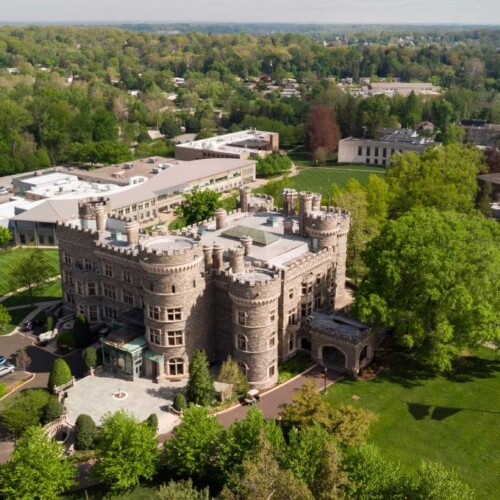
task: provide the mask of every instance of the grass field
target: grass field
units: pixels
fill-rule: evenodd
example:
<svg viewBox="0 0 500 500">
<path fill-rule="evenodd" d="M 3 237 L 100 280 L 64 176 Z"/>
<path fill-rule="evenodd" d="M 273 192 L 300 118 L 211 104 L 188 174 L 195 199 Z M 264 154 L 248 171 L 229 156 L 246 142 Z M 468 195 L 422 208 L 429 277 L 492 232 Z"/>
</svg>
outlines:
<svg viewBox="0 0 500 500">
<path fill-rule="evenodd" d="M 331 184 L 336 183 L 340 188 L 344 188 L 349 179 L 354 178 L 358 180 L 362 185 L 366 185 L 369 175 L 373 174 L 378 175 L 385 175 L 386 170 L 382 167 L 376 167 L 361 165 L 351 165 L 347 164 L 328 167 L 318 167 L 301 170 L 296 176 L 291 177 L 292 187 L 298 191 L 308 191 L 319 192 L 324 196 L 329 196 L 331 189 Z"/>
<path fill-rule="evenodd" d="M 33 302 L 39 302 L 59 300 L 62 298 L 61 283 L 59 279 L 47 283 L 38 288 Z M 2 303 L 5 307 L 10 307 L 22 305 L 30 305 L 31 301 L 28 295 L 24 293 L 16 294 L 9 297 Z"/>
<path fill-rule="evenodd" d="M 458 360 L 453 372 L 446 376 L 433 376 L 426 372 L 409 368 L 409 364 L 400 359 L 398 366 L 407 368 L 384 370 L 379 377 L 371 381 L 342 381 L 330 387 L 327 396 L 330 403 L 335 406 L 346 403 L 374 411 L 380 417 L 372 427 L 369 440 L 380 448 L 388 458 L 399 461 L 410 471 L 414 471 L 421 460 L 440 461 L 446 466 L 456 468 L 463 480 L 476 489 L 477 498 L 496 498 L 500 487 L 498 473 L 500 466 L 500 361 L 495 351 L 483 348 Z M 352 399 L 353 394 L 362 397 L 357 401 Z"/>
<path fill-rule="evenodd" d="M 31 252 L 35 251 L 35 249 L 27 248 L 19 248 L 17 249 L 9 250 L 0 252 L 0 295 L 3 295 L 11 291 L 10 280 L 10 275 L 12 270 L 19 261 L 21 259 Z M 47 258 L 51 272 L 51 276 L 59 275 L 59 254 L 57 249 L 40 249 L 40 251 L 44 253 Z"/>
</svg>

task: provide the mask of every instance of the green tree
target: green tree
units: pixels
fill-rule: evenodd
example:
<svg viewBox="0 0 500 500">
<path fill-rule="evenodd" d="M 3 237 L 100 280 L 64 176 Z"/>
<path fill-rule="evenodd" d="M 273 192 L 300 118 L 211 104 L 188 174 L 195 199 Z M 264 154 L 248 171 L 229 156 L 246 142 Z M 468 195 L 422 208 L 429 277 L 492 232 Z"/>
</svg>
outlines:
<svg viewBox="0 0 500 500">
<path fill-rule="evenodd" d="M 58 399 L 54 394 L 49 399 L 44 409 L 43 424 L 47 424 L 55 420 L 61 416 L 64 411 L 64 407 L 62 403 Z"/>
<path fill-rule="evenodd" d="M 189 366 L 189 377 L 187 387 L 187 393 L 189 402 L 199 405 L 206 406 L 210 405 L 214 398 L 215 394 L 212 377 L 210 373 L 207 359 L 204 350 L 199 350 L 194 353 Z"/>
<path fill-rule="evenodd" d="M 158 417 L 156 413 L 152 413 L 146 420 L 145 422 L 153 429 L 154 429 L 156 433 L 159 426 L 159 422 Z"/>
<path fill-rule="evenodd" d="M 259 159 L 256 166 L 256 171 L 257 175 L 261 176 L 265 176 L 274 175 L 285 172 L 290 171 L 292 166 L 292 162 L 289 157 L 285 155 L 275 154 L 271 154 Z"/>
<path fill-rule="evenodd" d="M 42 421 L 44 410 L 51 396 L 47 390 L 41 389 L 29 389 L 21 392 L 13 398 L 9 398 L 5 403 L 1 416 L 2 425 L 17 436 L 21 435 L 29 427 L 39 425 Z"/>
<path fill-rule="evenodd" d="M 51 269 L 46 256 L 42 250 L 38 249 L 27 254 L 18 260 L 10 272 L 11 282 L 12 289 L 25 288 L 33 306 L 34 301 L 34 296 L 40 292 L 40 287 L 51 275 Z"/>
<path fill-rule="evenodd" d="M 387 220 L 389 207 L 389 187 L 383 176 L 369 174 L 368 181 L 366 187 L 366 194 L 367 208 L 369 217 L 378 223 L 379 227 Z"/>
<path fill-rule="evenodd" d="M 233 395 L 244 395 L 248 390 L 249 386 L 247 378 L 238 365 L 229 355 L 228 357 L 222 364 L 217 379 L 217 381 L 233 385 Z"/>
<path fill-rule="evenodd" d="M 75 319 L 73 332 L 75 341 L 75 347 L 80 348 L 87 346 L 90 342 L 91 330 L 89 323 L 86 317 L 82 314 L 77 314 Z"/>
<path fill-rule="evenodd" d="M 220 205 L 219 200 L 220 194 L 208 189 L 201 191 L 196 187 L 191 192 L 186 194 L 184 202 L 175 210 L 175 215 L 184 219 L 188 225 L 194 224 L 206 220 L 214 215 L 216 208 Z"/>
<path fill-rule="evenodd" d="M 337 441 L 344 446 L 353 446 L 364 442 L 368 436 L 369 430 L 372 423 L 376 421 L 376 415 L 370 411 L 360 408 L 356 408 L 350 405 L 342 405 L 338 408 L 330 411 L 330 415 L 329 432 L 334 435 Z"/>
<path fill-rule="evenodd" d="M 398 155 L 388 173 L 388 180 L 390 196 L 390 212 L 394 217 L 409 211 L 413 208 L 424 207 L 434 207 L 440 210 L 453 210 L 461 212 L 469 212 L 473 209 L 478 188 L 476 177 L 480 173 L 487 170 L 484 160 L 484 155 L 481 151 L 462 145 L 455 144 L 444 147 L 431 149 L 420 155 L 413 153 Z"/>
<path fill-rule="evenodd" d="M 11 241 L 12 239 L 12 235 L 8 228 L 2 226 L 1 228 L 0 226 L 0 247 L 4 247 L 8 245 Z"/>
<path fill-rule="evenodd" d="M 441 463 L 433 462 L 422 462 L 417 472 L 417 477 L 414 495 L 411 497 L 420 500 L 471 500 L 475 497 L 474 492 L 467 484 L 460 480 L 459 476 L 455 471 L 446 469 Z"/>
<path fill-rule="evenodd" d="M 97 353 L 96 349 L 92 347 L 89 347 L 85 349 L 83 354 L 85 367 L 89 371 L 97 366 Z"/>
<path fill-rule="evenodd" d="M 30 427 L 16 443 L 11 459 L 1 467 L 0 482 L 0 491 L 6 499 L 14 499 L 31 500 L 36 497 L 45 499 L 56 498 L 74 484 L 77 471 L 70 458 L 65 455 L 63 446 L 45 436 L 43 429 L 39 427 Z"/>
<path fill-rule="evenodd" d="M 103 483 L 113 490 L 123 490 L 139 484 L 140 479 L 151 479 L 156 472 L 160 451 L 157 445 L 156 432 L 146 423 L 140 422 L 130 413 L 123 411 L 119 411 L 113 414 L 109 413 L 102 418 L 102 425 L 97 444 L 98 460 L 93 469 L 93 474 Z"/>
<path fill-rule="evenodd" d="M 59 358 L 54 361 L 49 375 L 48 384 L 48 389 L 52 390 L 56 387 L 68 383 L 72 378 L 72 374 L 70 369 L 68 365 L 64 359 Z"/>
<path fill-rule="evenodd" d="M 12 318 L 9 312 L 6 307 L 1 304 L 0 305 L 0 331 L 4 331 L 7 326 L 8 325 L 9 325 L 12 320 Z"/>
<path fill-rule="evenodd" d="M 77 418 L 75 424 L 75 448 L 78 450 L 88 450 L 93 448 L 97 440 L 99 431 L 93 419 L 88 415 L 84 414 L 80 414 Z"/>
<path fill-rule="evenodd" d="M 460 348 L 473 346 L 485 341 L 499 340 L 500 298 L 497 288 L 500 280 L 500 227 L 493 221 L 488 221 L 478 215 L 466 215 L 429 209 L 415 211 L 388 223 L 377 238 L 371 242 L 364 256 L 368 271 L 355 296 L 354 313 L 360 318 L 391 328 L 398 340 L 413 351 L 423 362 L 439 370 L 451 369 L 451 361 Z"/>
<path fill-rule="evenodd" d="M 175 410 L 179 411 L 179 412 L 184 410 L 187 406 L 187 404 L 185 396 L 181 392 L 177 392 L 174 398 L 173 406 Z"/>
<path fill-rule="evenodd" d="M 415 93 L 416 92 L 412 91 L 406 100 L 403 109 L 403 115 L 402 120 L 403 126 L 407 128 L 416 129 L 416 127 L 422 120 L 422 107 L 420 99 Z"/>
<path fill-rule="evenodd" d="M 223 427 L 214 417 L 210 416 L 206 408 L 191 406 L 185 410 L 181 424 L 175 427 L 173 431 L 173 437 L 165 442 L 164 446 L 165 456 L 165 462 L 169 470 L 178 476 L 196 480 L 207 481 L 212 478 L 221 476 L 216 457 L 221 455 L 225 431 Z"/>
<path fill-rule="evenodd" d="M 171 480 L 168 484 L 161 485 L 156 496 L 160 500 L 210 500 L 209 488 L 205 488 L 201 490 L 195 488 L 191 479 L 176 482 Z"/>
</svg>

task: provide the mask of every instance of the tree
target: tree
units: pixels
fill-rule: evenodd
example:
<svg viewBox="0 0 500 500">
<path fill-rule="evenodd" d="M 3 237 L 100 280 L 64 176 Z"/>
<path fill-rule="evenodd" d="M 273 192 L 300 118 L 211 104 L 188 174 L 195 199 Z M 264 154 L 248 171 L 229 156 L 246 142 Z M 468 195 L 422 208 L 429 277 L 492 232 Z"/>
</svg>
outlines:
<svg viewBox="0 0 500 500">
<path fill-rule="evenodd" d="M 353 446 L 364 442 L 368 436 L 369 430 L 372 423 L 377 419 L 375 414 L 367 410 L 360 408 L 356 408 L 350 405 L 342 405 L 337 409 L 331 410 L 330 415 L 329 432 L 334 435 L 338 442 L 345 446 Z"/>
<path fill-rule="evenodd" d="M 59 358 L 54 361 L 49 375 L 48 384 L 48 389 L 52 390 L 56 387 L 60 386 L 69 382 L 72 378 L 71 370 L 65 360 L 61 358 Z"/>
<path fill-rule="evenodd" d="M 2 226 L 1 228 L 0 226 L 0 247 L 4 247 L 8 245 L 11 241 L 12 239 L 12 235 L 8 228 Z"/>
<path fill-rule="evenodd" d="M 292 162 L 289 157 L 285 155 L 275 154 L 271 154 L 259 159 L 256 166 L 256 171 L 257 175 L 264 176 L 275 175 L 283 172 L 290 171 L 292 166 Z"/>
<path fill-rule="evenodd" d="M 220 477 L 221 473 L 216 459 L 221 455 L 225 432 L 223 427 L 214 417 L 210 416 L 207 408 L 191 406 L 185 410 L 181 424 L 175 427 L 173 431 L 173 437 L 164 443 L 165 462 L 169 470 L 180 477 L 191 478 L 195 480 L 207 481 L 212 478 Z"/>
<path fill-rule="evenodd" d="M 56 498 L 74 484 L 77 471 L 70 458 L 65 455 L 63 446 L 55 441 L 47 438 L 42 428 L 38 427 L 30 427 L 16 443 L 12 456 L 9 462 L 2 466 L 0 478 L 0 491 L 6 499 L 15 499 L 30 500 L 34 498 Z"/>
<path fill-rule="evenodd" d="M 187 406 L 187 404 L 185 396 L 181 392 L 177 392 L 174 398 L 173 406 L 176 411 L 180 412 L 184 410 Z"/>
<path fill-rule="evenodd" d="M 79 313 L 77 314 L 75 319 L 73 332 L 75 341 L 75 347 L 80 348 L 87 346 L 89 344 L 91 335 L 91 329 L 88 321 L 84 315 Z"/>
<path fill-rule="evenodd" d="M 415 494 L 411 497 L 420 500 L 471 500 L 475 498 L 474 491 L 465 483 L 461 481 L 458 475 L 455 471 L 446 469 L 441 463 L 431 462 L 422 462 L 417 472 L 417 478 L 415 488 Z"/>
<path fill-rule="evenodd" d="M 336 118 L 335 112 L 327 107 L 319 105 L 315 105 L 310 108 L 306 126 L 306 144 L 313 153 L 315 155 L 319 148 L 324 148 L 330 154 L 338 149 L 338 144 L 340 137 L 340 133 Z"/>
<path fill-rule="evenodd" d="M 453 357 L 461 348 L 474 346 L 481 342 L 498 340 L 500 336 L 499 325 L 500 298 L 497 289 L 500 278 L 500 227 L 493 221 L 486 220 L 478 215 L 467 215 L 428 209 L 417 210 L 388 223 L 379 235 L 369 245 L 364 255 L 368 271 L 355 296 L 354 313 L 360 318 L 391 329 L 399 341 L 425 363 L 440 371 L 450 369 Z"/>
<path fill-rule="evenodd" d="M 379 227 L 387 220 L 389 207 L 389 187 L 383 176 L 370 174 L 368 177 L 368 181 L 366 187 L 366 194 L 367 208 L 369 217 L 378 223 Z"/>
<path fill-rule="evenodd" d="M 186 194 L 184 202 L 175 210 L 175 215 L 184 219 L 187 225 L 189 225 L 206 220 L 214 215 L 216 208 L 220 205 L 219 200 L 220 194 L 208 189 L 201 191 L 196 187 L 191 192 Z"/>
<path fill-rule="evenodd" d="M 187 393 L 189 402 L 199 405 L 206 406 L 210 405 L 214 398 L 215 394 L 212 378 L 210 374 L 208 363 L 205 353 L 202 349 L 194 353 L 189 366 L 189 377 L 187 387 Z"/>
<path fill-rule="evenodd" d="M 96 349 L 92 347 L 89 347 L 85 349 L 83 354 L 85 367 L 86 367 L 87 371 L 89 371 L 97 366 L 97 353 Z"/>
<path fill-rule="evenodd" d="M 39 425 L 42 421 L 44 410 L 51 396 L 47 390 L 41 389 L 29 389 L 23 391 L 13 398 L 9 398 L 5 403 L 5 406 L 1 414 L 2 425 L 17 436 L 21 435 L 29 427 Z"/>
<path fill-rule="evenodd" d="M 158 417 L 156 413 L 152 413 L 146 420 L 145 422 L 156 432 L 157 432 L 159 426 L 159 422 Z"/>
<path fill-rule="evenodd" d="M 54 394 L 49 399 L 44 409 L 43 422 L 45 425 L 55 420 L 61 416 L 64 411 L 64 407 L 62 403 L 58 399 Z"/>
<path fill-rule="evenodd" d="M 12 320 L 12 318 L 9 312 L 6 307 L 1 304 L 0 305 L 0 330 L 3 332 L 7 325 L 9 325 Z"/>
<path fill-rule="evenodd" d="M 93 419 L 88 415 L 84 414 L 80 414 L 77 418 L 75 424 L 75 448 L 78 450 L 88 450 L 93 448 L 95 444 L 98 437 L 98 430 L 96 425 Z"/>
<path fill-rule="evenodd" d="M 205 488 L 201 490 L 195 488 L 191 479 L 176 482 L 171 480 L 168 484 L 161 485 L 158 491 L 157 496 L 159 500 L 210 500 L 209 488 Z"/>
<path fill-rule="evenodd" d="M 398 155 L 388 173 L 388 180 L 390 196 L 390 212 L 394 217 L 409 211 L 413 208 L 424 207 L 434 207 L 440 210 L 453 210 L 461 212 L 469 212 L 473 209 L 478 187 L 476 178 L 479 173 L 486 171 L 487 167 L 484 162 L 484 156 L 481 151 L 462 145 L 454 144 L 445 147 L 430 149 L 421 155 L 410 153 L 403 155 Z"/>
<path fill-rule="evenodd" d="M 165 135 L 166 137 L 171 138 L 175 137 L 181 134 L 181 129 L 176 119 L 173 115 L 168 115 L 161 124 L 160 129 L 161 133 Z"/>
<path fill-rule="evenodd" d="M 352 450 L 346 457 L 343 464 L 349 478 L 348 495 L 349 498 L 369 498 L 374 500 L 399 499 L 412 498 L 410 494 L 412 491 L 413 487 L 411 478 L 404 472 L 400 464 L 387 460 L 374 445 L 364 444 Z"/>
<path fill-rule="evenodd" d="M 403 126 L 407 128 L 416 129 L 417 125 L 422 121 L 422 107 L 420 99 L 417 96 L 413 90 L 406 100 L 403 109 L 403 115 L 402 120 Z"/>
<path fill-rule="evenodd" d="M 241 395 L 245 394 L 248 390 L 249 386 L 248 381 L 245 375 L 240 368 L 236 361 L 235 361 L 229 356 L 222 364 L 217 379 L 220 383 L 221 382 L 233 385 L 233 392 L 232 396 L 237 395 Z"/>
<path fill-rule="evenodd" d="M 34 296 L 40 292 L 40 286 L 51 276 L 51 269 L 46 256 L 42 250 L 37 249 L 21 257 L 10 272 L 12 289 L 25 288 L 33 306 L 34 301 Z"/>
<path fill-rule="evenodd" d="M 123 411 L 119 411 L 113 414 L 107 413 L 102 420 L 102 426 L 97 444 L 98 460 L 93 469 L 93 473 L 98 479 L 112 490 L 122 490 L 138 485 L 140 479 L 151 479 L 156 472 L 160 451 L 157 445 L 156 432 L 146 423 L 140 422 L 130 413 Z"/>
</svg>

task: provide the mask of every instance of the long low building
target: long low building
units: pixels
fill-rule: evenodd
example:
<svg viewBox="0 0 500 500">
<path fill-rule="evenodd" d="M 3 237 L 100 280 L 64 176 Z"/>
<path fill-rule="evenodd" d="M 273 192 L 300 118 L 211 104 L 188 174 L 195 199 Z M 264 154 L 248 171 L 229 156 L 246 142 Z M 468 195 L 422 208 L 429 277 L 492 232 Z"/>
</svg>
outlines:
<svg viewBox="0 0 500 500">
<path fill-rule="evenodd" d="M 363 139 L 350 137 L 339 141 L 338 160 L 339 163 L 362 163 L 371 165 L 388 166 L 391 162 L 391 156 L 396 153 L 403 154 L 409 152 L 423 153 L 430 147 L 437 147 L 441 145 L 428 138 L 419 136 L 416 131 L 405 129 L 401 129 L 392 132 L 384 136 L 380 140 L 370 139 Z"/>
</svg>

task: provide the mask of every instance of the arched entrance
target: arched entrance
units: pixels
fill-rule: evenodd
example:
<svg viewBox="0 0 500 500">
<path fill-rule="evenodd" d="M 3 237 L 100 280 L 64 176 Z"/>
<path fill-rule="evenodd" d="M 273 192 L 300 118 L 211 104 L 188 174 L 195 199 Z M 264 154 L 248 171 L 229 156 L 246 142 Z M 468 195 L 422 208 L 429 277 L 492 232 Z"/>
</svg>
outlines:
<svg viewBox="0 0 500 500">
<path fill-rule="evenodd" d="M 323 365 L 329 368 L 339 371 L 344 371 L 346 368 L 346 357 L 344 353 L 338 349 L 332 346 L 326 346 L 322 348 L 322 355 Z"/>
</svg>

